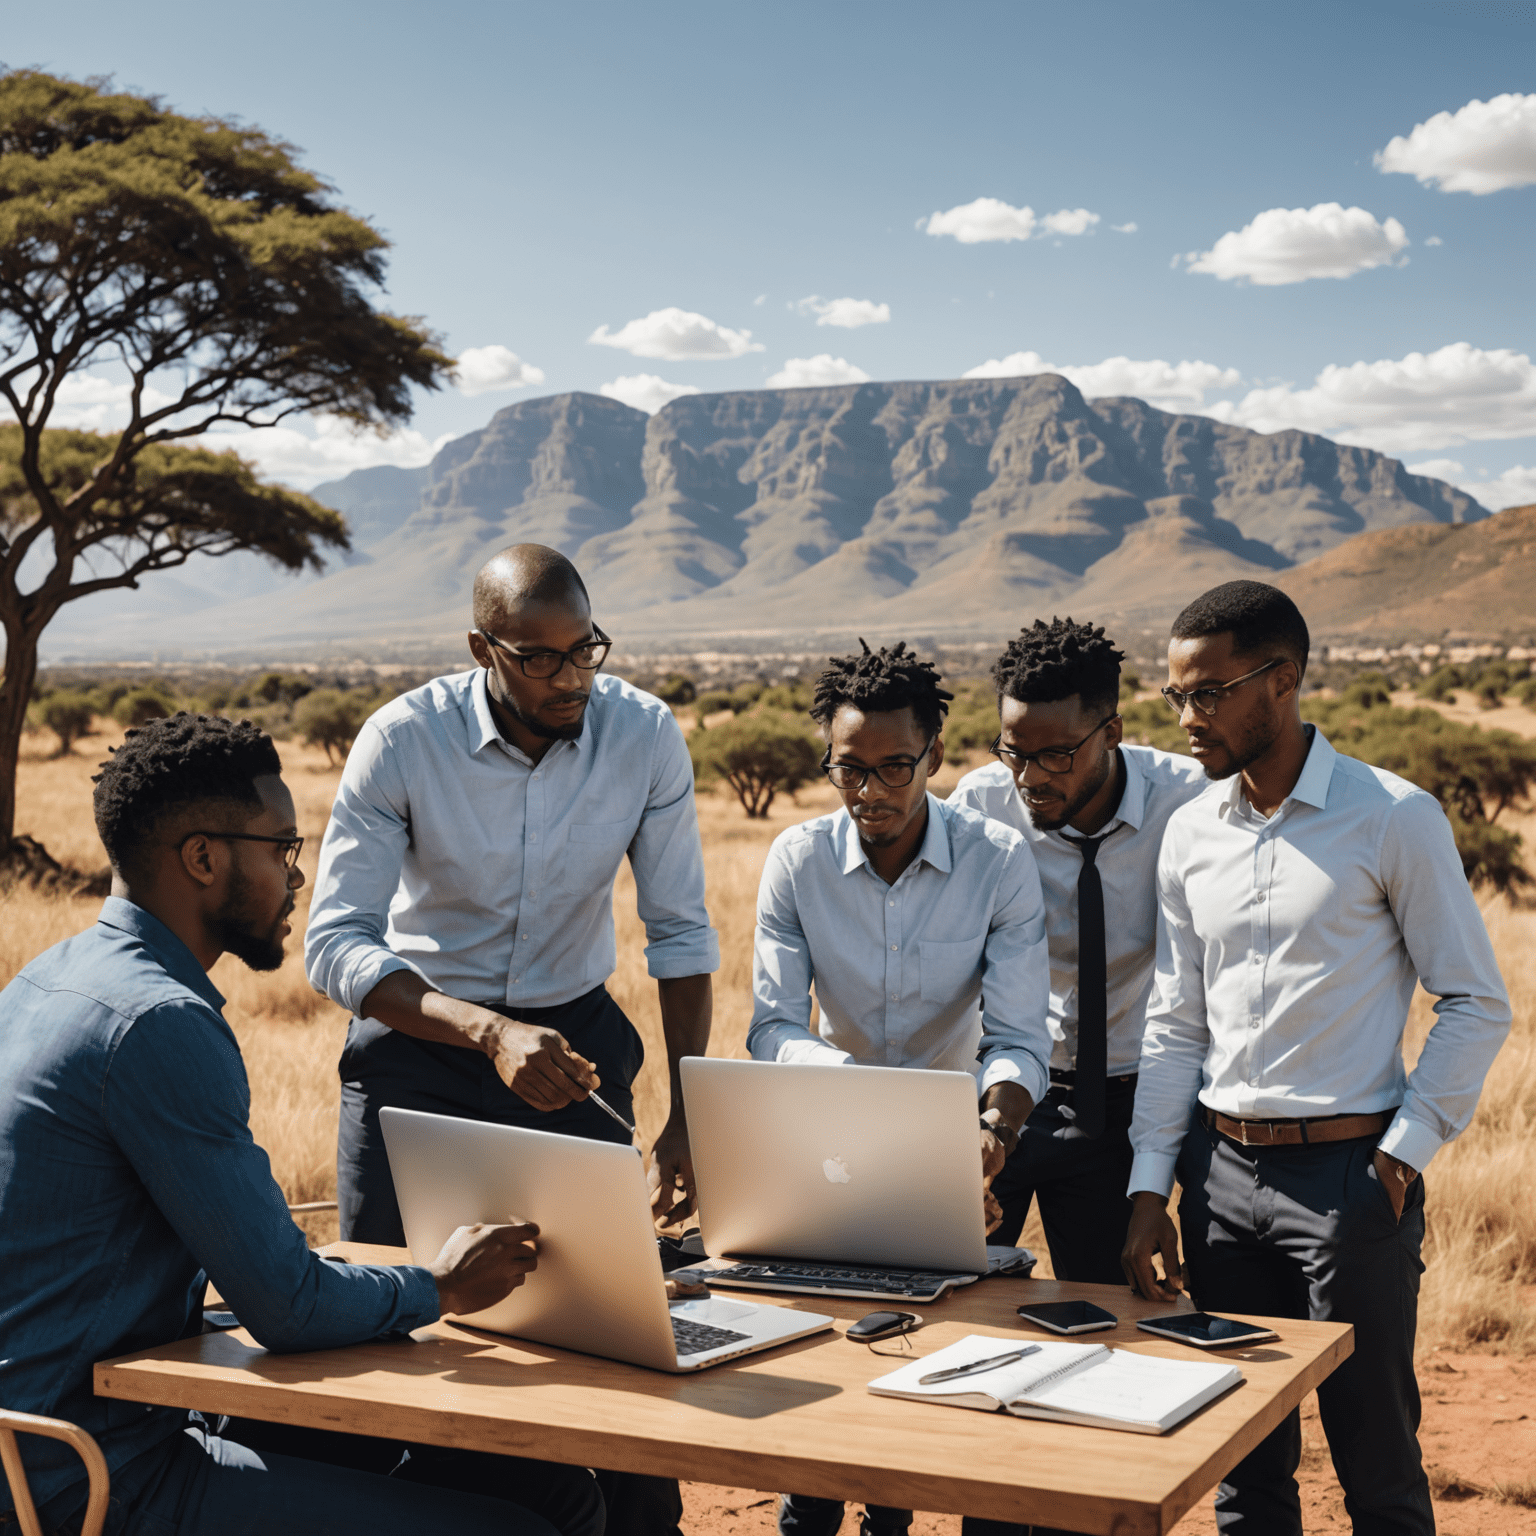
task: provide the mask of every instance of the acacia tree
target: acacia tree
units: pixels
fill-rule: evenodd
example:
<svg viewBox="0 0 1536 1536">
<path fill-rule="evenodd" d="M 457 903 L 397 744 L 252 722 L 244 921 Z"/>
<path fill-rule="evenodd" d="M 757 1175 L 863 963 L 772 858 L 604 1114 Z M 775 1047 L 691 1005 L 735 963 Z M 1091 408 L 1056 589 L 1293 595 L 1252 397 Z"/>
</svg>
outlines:
<svg viewBox="0 0 1536 1536">
<path fill-rule="evenodd" d="M 256 550 L 287 569 L 320 568 L 324 547 L 346 548 L 345 523 L 310 499 L 260 482 L 249 464 L 189 443 L 218 426 L 270 427 L 299 412 L 322 412 L 380 430 L 411 415 L 411 386 L 436 388 L 452 365 L 422 324 L 375 307 L 387 243 L 370 224 L 335 205 L 331 188 L 296 163 L 292 147 L 232 121 L 176 115 L 154 100 L 25 70 L 0 75 L 0 405 L 15 421 L 0 431 L 0 620 L 5 636 L 5 673 L 0 689 L 0 859 L 14 845 L 15 767 L 43 631 L 64 603 L 182 564 L 194 555 Z M 106 435 L 50 427 L 74 377 L 104 366 L 124 388 L 126 425 Z"/>
</svg>

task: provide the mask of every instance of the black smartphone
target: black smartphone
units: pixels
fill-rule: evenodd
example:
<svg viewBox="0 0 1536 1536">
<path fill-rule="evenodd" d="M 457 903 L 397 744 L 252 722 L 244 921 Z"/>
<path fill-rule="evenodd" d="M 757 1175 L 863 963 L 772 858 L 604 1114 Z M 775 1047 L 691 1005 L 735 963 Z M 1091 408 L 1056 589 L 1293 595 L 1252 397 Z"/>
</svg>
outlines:
<svg viewBox="0 0 1536 1536">
<path fill-rule="evenodd" d="M 854 1342 L 869 1343 L 909 1332 L 919 1326 L 922 1320 L 919 1314 L 897 1311 L 881 1311 L 868 1314 L 848 1327 L 845 1337 Z"/>
<path fill-rule="evenodd" d="M 1198 1312 L 1138 1320 L 1136 1326 L 1141 1330 L 1201 1348 L 1219 1348 L 1276 1340 L 1280 1336 L 1273 1331 L 1258 1325 Z"/>
<path fill-rule="evenodd" d="M 1118 1317 L 1088 1301 L 1074 1301 L 1020 1305 L 1017 1309 L 1018 1317 L 1058 1334 L 1076 1334 L 1112 1328 L 1118 1324 Z"/>
</svg>

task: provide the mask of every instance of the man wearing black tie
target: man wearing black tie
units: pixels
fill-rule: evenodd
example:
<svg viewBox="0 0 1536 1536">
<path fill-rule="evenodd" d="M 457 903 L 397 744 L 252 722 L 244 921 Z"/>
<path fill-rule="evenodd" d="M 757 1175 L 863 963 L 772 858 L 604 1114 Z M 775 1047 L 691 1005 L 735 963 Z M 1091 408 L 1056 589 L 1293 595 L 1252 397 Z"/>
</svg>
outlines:
<svg viewBox="0 0 1536 1536">
<path fill-rule="evenodd" d="M 949 799 L 1021 831 L 1035 854 L 1044 894 L 1051 977 L 1049 1025 L 1053 1041 L 1050 1093 L 1034 1110 L 992 1189 L 1005 1215 L 992 1241 L 1014 1244 L 1037 1197 L 1055 1275 L 1076 1282 L 1124 1284 L 1120 1258 L 1131 1208 L 1126 1192 L 1132 1157 L 1129 1136 L 1144 1019 L 1154 971 L 1157 917 L 1155 870 L 1165 824 L 1174 810 L 1201 792 L 1206 777 L 1192 759 L 1123 743 L 1118 703 L 1121 654 L 1098 628 L 1057 619 L 1022 631 L 994 665 L 1001 729 L 992 749 L 999 761 L 964 776 Z"/>
</svg>

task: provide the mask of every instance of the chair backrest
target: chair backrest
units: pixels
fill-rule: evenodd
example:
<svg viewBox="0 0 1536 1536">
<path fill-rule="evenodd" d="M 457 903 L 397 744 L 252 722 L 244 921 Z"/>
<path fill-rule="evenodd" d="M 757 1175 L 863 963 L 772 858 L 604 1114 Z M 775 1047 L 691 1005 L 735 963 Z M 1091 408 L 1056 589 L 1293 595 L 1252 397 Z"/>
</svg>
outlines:
<svg viewBox="0 0 1536 1536">
<path fill-rule="evenodd" d="M 22 1536 L 45 1536 L 28 1485 L 17 1440 L 17 1433 L 35 1434 L 67 1443 L 81 1456 L 88 1474 L 89 1496 L 80 1536 L 100 1536 L 107 1510 L 110 1488 L 108 1467 L 96 1441 L 90 1434 L 65 1421 L 0 1408 L 0 1461 L 11 1492 Z"/>
</svg>

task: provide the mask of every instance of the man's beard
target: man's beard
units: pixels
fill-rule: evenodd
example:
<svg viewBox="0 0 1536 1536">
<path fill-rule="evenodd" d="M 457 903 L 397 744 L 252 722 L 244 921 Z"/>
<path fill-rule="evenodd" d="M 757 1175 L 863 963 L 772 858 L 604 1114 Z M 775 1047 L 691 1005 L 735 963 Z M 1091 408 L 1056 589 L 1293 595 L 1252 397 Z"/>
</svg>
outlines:
<svg viewBox="0 0 1536 1536">
<path fill-rule="evenodd" d="M 1025 810 L 1032 825 L 1039 831 L 1054 832 L 1069 824 L 1102 789 L 1116 761 L 1113 751 L 1105 754 L 1101 762 L 1102 770 L 1094 781 L 1084 786 L 1075 797 L 1063 801 L 1063 810 L 1052 815 L 1049 820 L 1043 819 L 1024 801 Z"/>
<path fill-rule="evenodd" d="M 223 950 L 233 954 L 254 972 L 271 972 L 280 968 L 284 959 L 284 942 L 278 930 L 294 910 L 294 899 L 291 894 L 277 918 L 264 931 L 258 926 L 262 917 L 256 912 L 251 882 L 237 869 L 233 869 L 225 902 L 210 924 L 214 935 Z"/>
<path fill-rule="evenodd" d="M 1255 719 L 1244 729 L 1235 746 L 1227 748 L 1228 756 L 1224 764 L 1218 768 L 1209 763 L 1203 766 L 1208 779 L 1221 781 L 1240 773 L 1259 759 L 1273 746 L 1280 732 L 1280 722 L 1276 715 Z"/>
<path fill-rule="evenodd" d="M 579 738 L 584 728 L 585 709 L 575 715 L 572 722 L 556 726 L 541 720 L 537 715 L 523 711 L 514 699 L 502 692 L 495 700 L 499 704 L 533 735 L 549 740 L 573 740 Z M 572 703 L 579 697 L 584 703 L 590 698 L 589 694 L 570 696 Z"/>
</svg>

